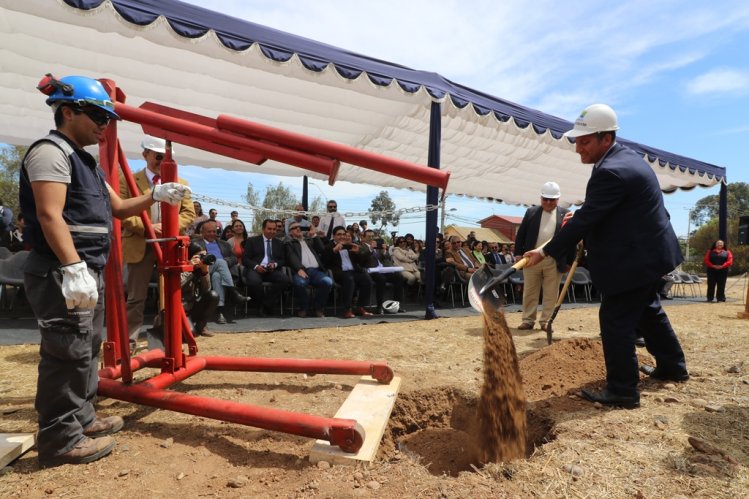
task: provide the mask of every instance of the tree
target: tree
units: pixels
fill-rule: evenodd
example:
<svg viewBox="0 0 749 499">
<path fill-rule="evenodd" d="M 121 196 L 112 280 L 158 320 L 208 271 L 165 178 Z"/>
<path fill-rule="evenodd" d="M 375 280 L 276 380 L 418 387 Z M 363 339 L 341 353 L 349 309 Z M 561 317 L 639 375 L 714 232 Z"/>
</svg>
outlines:
<svg viewBox="0 0 749 499">
<path fill-rule="evenodd" d="M 0 198 L 4 206 L 11 208 L 16 216 L 19 212 L 19 184 L 21 163 L 28 149 L 26 146 L 8 146 L 0 148 Z"/>
<path fill-rule="evenodd" d="M 691 212 L 691 220 L 697 228 L 689 235 L 692 260 L 689 271 L 704 271 L 703 256 L 718 237 L 718 227 L 719 195 L 711 195 L 699 199 Z M 728 212 L 726 244 L 733 254 L 734 258 L 734 263 L 730 271 L 731 274 L 746 272 L 749 268 L 749 245 L 740 246 L 736 244 L 739 216 L 749 214 L 749 184 L 741 182 L 728 184 L 727 191 L 727 204 Z"/>
<path fill-rule="evenodd" d="M 369 212 L 369 217 L 373 226 L 380 222 L 380 232 L 385 231 L 389 223 L 396 227 L 399 223 L 400 215 L 395 213 L 396 206 L 386 191 L 382 191 L 372 200 Z"/>
<path fill-rule="evenodd" d="M 749 184 L 742 182 L 728 183 L 727 192 L 728 215 L 730 220 L 731 219 L 743 214 L 749 214 Z M 718 218 L 719 204 L 719 195 L 709 195 L 698 200 L 691 212 L 691 221 L 697 228 L 711 220 Z"/>
<path fill-rule="evenodd" d="M 262 230 L 262 221 L 265 219 L 284 219 L 288 217 L 287 213 L 282 215 L 281 210 L 286 211 L 293 211 L 301 201 L 296 198 L 290 188 L 279 182 L 278 186 L 267 186 L 262 202 L 259 201 L 259 195 L 252 185 L 248 184 L 245 200 L 252 206 L 265 208 L 265 210 L 254 213 L 254 217 L 251 228 L 253 233 L 260 233 Z M 319 196 L 314 198 L 310 206 L 309 211 L 323 211 L 324 202 Z"/>
</svg>

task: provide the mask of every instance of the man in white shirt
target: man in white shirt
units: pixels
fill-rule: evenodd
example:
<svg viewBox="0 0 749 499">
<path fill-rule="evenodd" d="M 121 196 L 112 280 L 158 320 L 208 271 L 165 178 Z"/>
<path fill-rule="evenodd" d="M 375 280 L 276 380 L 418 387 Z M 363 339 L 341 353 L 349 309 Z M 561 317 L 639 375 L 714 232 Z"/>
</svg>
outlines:
<svg viewBox="0 0 749 499">
<path fill-rule="evenodd" d="M 325 242 L 333 240 L 333 229 L 339 226 L 345 227 L 346 226 L 344 218 L 337 212 L 337 202 L 334 200 L 329 200 L 327 204 L 327 209 L 328 213 L 321 218 L 318 230 L 318 235 L 323 238 Z"/>
</svg>

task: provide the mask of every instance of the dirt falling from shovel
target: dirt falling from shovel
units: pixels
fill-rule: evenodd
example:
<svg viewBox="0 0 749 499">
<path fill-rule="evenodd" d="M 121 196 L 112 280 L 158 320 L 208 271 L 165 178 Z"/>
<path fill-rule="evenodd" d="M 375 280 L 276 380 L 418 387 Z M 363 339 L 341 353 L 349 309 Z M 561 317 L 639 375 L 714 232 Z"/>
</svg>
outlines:
<svg viewBox="0 0 749 499">
<path fill-rule="evenodd" d="M 480 432 L 478 438 L 481 451 L 482 463 L 503 462 L 525 457 L 526 447 L 526 400 L 522 384 L 517 353 L 502 308 L 484 307 L 484 381 L 481 391 L 478 412 Z"/>
</svg>

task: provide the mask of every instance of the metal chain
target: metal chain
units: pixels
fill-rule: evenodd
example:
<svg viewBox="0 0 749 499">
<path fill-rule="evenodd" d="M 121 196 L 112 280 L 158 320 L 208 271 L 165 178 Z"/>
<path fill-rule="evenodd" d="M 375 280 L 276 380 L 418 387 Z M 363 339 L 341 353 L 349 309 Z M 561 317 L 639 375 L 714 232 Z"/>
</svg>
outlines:
<svg viewBox="0 0 749 499">
<path fill-rule="evenodd" d="M 312 212 L 308 211 L 300 212 L 296 210 L 288 210 L 268 208 L 239 203 L 206 196 L 193 191 L 192 198 L 197 201 L 212 205 L 219 205 L 249 211 L 260 214 L 267 213 L 290 216 L 297 215 L 301 213 L 308 216 L 313 216 L 315 215 L 322 216 L 328 212 Z M 344 212 L 339 214 L 346 218 L 370 217 L 375 214 L 379 217 L 415 213 L 432 211 L 440 209 L 440 205 L 427 205 L 421 206 L 392 210 L 357 212 Z"/>
</svg>

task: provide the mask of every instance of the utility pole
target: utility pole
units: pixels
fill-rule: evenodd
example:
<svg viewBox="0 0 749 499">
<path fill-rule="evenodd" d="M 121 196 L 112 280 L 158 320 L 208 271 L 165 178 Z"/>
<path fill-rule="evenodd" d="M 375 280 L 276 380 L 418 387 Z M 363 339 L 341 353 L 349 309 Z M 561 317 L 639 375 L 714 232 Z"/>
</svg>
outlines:
<svg viewBox="0 0 749 499">
<path fill-rule="evenodd" d="M 688 227 L 687 231 L 686 248 L 686 262 L 689 263 L 690 259 L 690 245 L 691 223 L 691 217 L 692 209 L 688 207 Z"/>
<path fill-rule="evenodd" d="M 446 210 L 445 203 L 447 196 L 443 196 L 441 200 L 441 218 L 440 229 L 440 233 L 444 234 L 445 224 L 446 214 Z"/>
</svg>

